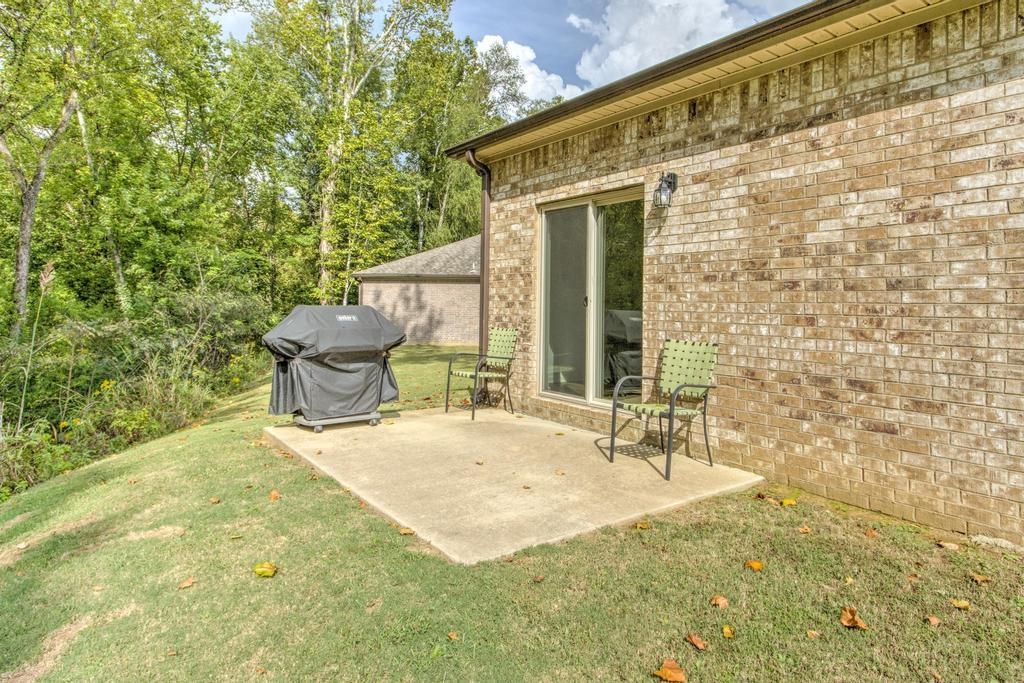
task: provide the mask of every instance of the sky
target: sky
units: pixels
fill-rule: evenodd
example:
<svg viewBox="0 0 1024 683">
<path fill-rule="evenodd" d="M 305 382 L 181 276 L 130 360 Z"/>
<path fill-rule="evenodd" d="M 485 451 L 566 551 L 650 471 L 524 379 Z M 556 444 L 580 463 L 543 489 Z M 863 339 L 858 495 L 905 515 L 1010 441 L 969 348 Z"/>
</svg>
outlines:
<svg viewBox="0 0 1024 683">
<path fill-rule="evenodd" d="M 613 81 L 803 4 L 803 0 L 591 0 L 454 0 L 451 16 L 456 35 L 472 37 L 480 50 L 501 42 L 519 63 L 525 77 L 524 92 L 530 99 L 571 98 L 587 90 Z M 242 12 L 232 11 L 220 16 L 224 33 L 243 39 L 249 28 L 249 17 Z"/>
</svg>

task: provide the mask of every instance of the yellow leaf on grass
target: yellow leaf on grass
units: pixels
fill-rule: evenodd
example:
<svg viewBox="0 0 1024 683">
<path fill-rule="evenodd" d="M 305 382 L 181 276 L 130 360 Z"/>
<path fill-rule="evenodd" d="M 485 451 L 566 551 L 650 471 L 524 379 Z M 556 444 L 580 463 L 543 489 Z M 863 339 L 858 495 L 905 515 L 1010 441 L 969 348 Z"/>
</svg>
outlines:
<svg viewBox="0 0 1024 683">
<path fill-rule="evenodd" d="M 536 583 L 540 583 L 544 582 L 545 578 L 546 577 L 542 575 L 538 575 L 533 577 L 533 582 Z"/>
<path fill-rule="evenodd" d="M 958 609 L 963 610 L 971 610 L 971 605 L 969 601 L 964 599 L 950 599 L 950 604 Z"/>
<path fill-rule="evenodd" d="M 277 568 L 275 564 L 271 562 L 262 562 L 254 565 L 253 570 L 256 575 L 266 578 L 272 577 L 277 573 Z"/>
<path fill-rule="evenodd" d="M 734 628 L 727 624 L 722 626 L 722 633 L 724 638 L 731 639 L 735 636 Z"/>
<path fill-rule="evenodd" d="M 755 559 L 750 559 L 745 562 L 744 567 L 756 572 L 762 572 L 764 564 L 760 561 Z"/>
<path fill-rule="evenodd" d="M 407 536 L 414 535 L 414 530 L 410 528 L 406 527 L 403 527 L 399 529 L 399 531 L 400 535 Z"/>
<path fill-rule="evenodd" d="M 651 528 L 651 524 L 648 520 L 644 519 L 636 522 L 633 526 L 638 530 L 647 530 Z"/>
<path fill-rule="evenodd" d="M 190 576 L 186 579 L 182 581 L 178 584 L 178 590 L 186 589 L 192 586 L 196 583 L 196 579 Z"/>
<path fill-rule="evenodd" d="M 820 632 L 819 632 L 815 630 L 810 630 L 810 629 L 805 632 L 809 640 L 810 639 L 815 639 L 819 637 L 820 637 Z"/>
<path fill-rule="evenodd" d="M 447 636 L 450 641 L 455 641 L 459 639 L 459 636 L 457 632 L 453 631 L 447 633 Z"/>
<path fill-rule="evenodd" d="M 868 627 L 864 621 L 858 616 L 856 608 L 851 606 L 844 606 L 841 611 L 840 622 L 842 625 L 848 628 L 855 628 L 867 631 Z"/>
<path fill-rule="evenodd" d="M 878 532 L 876 529 L 872 528 L 868 528 L 864 533 L 866 537 L 870 538 L 874 538 L 878 536 Z"/>
<path fill-rule="evenodd" d="M 797 506 L 797 500 L 792 498 L 783 498 L 780 504 L 784 507 Z"/>
<path fill-rule="evenodd" d="M 280 493 L 277 489 L 272 489 L 269 494 L 269 500 L 273 502 L 278 500 L 282 497 Z"/>
<path fill-rule="evenodd" d="M 847 575 L 844 579 L 844 583 L 847 585 L 851 585 L 855 582 L 854 581 L 853 577 Z"/>
<path fill-rule="evenodd" d="M 813 530 L 807 525 L 805 524 L 803 525 L 797 529 L 800 534 L 808 534 Z"/>
<path fill-rule="evenodd" d="M 708 643 L 705 641 L 696 633 L 691 632 L 687 636 L 687 641 L 691 643 L 695 648 L 701 651 L 706 650 Z"/>
<path fill-rule="evenodd" d="M 971 579 L 978 585 L 982 585 L 989 582 L 991 580 L 988 576 L 977 573 L 972 572 L 970 575 Z"/>
<path fill-rule="evenodd" d="M 221 501 L 219 497 L 214 496 L 209 499 L 210 504 L 211 504 L 215 505 L 220 503 Z"/>
<path fill-rule="evenodd" d="M 663 661 L 661 668 L 654 672 L 653 675 L 665 681 L 676 683 L 687 683 L 687 677 L 685 672 L 674 659 L 667 659 Z"/>
<path fill-rule="evenodd" d="M 941 620 L 937 616 L 933 615 L 929 615 L 926 619 L 926 622 L 935 628 L 941 624 Z"/>
<path fill-rule="evenodd" d="M 941 548 L 954 551 L 959 550 L 960 546 L 956 543 L 951 542 L 947 541 L 940 541 L 936 543 Z"/>
<path fill-rule="evenodd" d="M 729 602 L 727 598 L 721 595 L 715 595 L 710 599 L 710 604 L 719 608 L 720 609 L 725 609 L 729 606 Z"/>
</svg>

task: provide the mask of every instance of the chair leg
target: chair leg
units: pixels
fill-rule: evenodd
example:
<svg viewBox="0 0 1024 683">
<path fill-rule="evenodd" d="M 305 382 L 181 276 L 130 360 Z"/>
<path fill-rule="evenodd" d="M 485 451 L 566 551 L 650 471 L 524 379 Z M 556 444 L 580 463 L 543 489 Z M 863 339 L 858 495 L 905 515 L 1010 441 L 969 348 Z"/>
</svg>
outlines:
<svg viewBox="0 0 1024 683">
<path fill-rule="evenodd" d="M 508 376 L 505 379 L 505 391 L 507 399 L 510 412 L 514 415 L 515 413 L 510 391 Z"/>
<path fill-rule="evenodd" d="M 665 475 L 665 480 L 670 480 L 671 476 L 671 467 L 673 451 L 674 429 L 674 415 L 671 411 L 668 418 L 668 442 L 666 458 Z"/>
<path fill-rule="evenodd" d="M 703 423 L 703 427 L 707 452 L 708 452 L 709 466 L 713 466 L 712 452 L 711 451 L 710 444 L 708 436 L 708 431 L 706 415 L 706 408 L 702 413 Z"/>
<path fill-rule="evenodd" d="M 445 398 L 445 412 L 447 413 L 449 409 L 449 397 L 451 378 L 451 373 L 449 372 L 447 379 L 446 385 Z"/>
<path fill-rule="evenodd" d="M 479 372 L 474 373 L 474 381 L 472 393 L 471 398 L 471 420 L 475 420 L 475 411 L 477 403 L 477 393 L 479 376 Z"/>
<path fill-rule="evenodd" d="M 660 449 L 662 453 L 665 453 L 665 443 L 663 429 L 662 417 L 661 415 L 658 416 L 659 436 Z"/>
<path fill-rule="evenodd" d="M 611 422 L 610 445 L 609 458 L 609 462 L 614 462 L 615 441 L 616 433 L 616 425 L 617 405 L 614 399 L 612 405 Z"/>
</svg>

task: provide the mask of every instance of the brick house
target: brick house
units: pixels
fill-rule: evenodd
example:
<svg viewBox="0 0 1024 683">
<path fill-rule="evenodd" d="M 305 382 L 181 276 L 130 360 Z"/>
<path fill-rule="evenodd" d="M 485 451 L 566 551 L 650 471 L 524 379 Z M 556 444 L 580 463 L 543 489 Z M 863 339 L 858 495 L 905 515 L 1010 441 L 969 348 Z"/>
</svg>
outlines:
<svg viewBox="0 0 1024 683">
<path fill-rule="evenodd" d="M 721 350 L 709 418 L 716 459 L 830 498 L 949 530 L 1024 542 L 1024 5 L 1015 0 L 829 0 L 805 6 L 447 150 L 450 157 L 468 160 L 483 178 L 482 318 L 490 325 L 516 326 L 521 336 L 513 378 L 516 405 L 533 414 L 600 431 L 608 427 L 610 381 L 632 368 L 654 375 L 663 341 L 673 338 L 717 341 Z M 654 207 L 653 193 L 668 172 L 679 178 L 669 207 Z"/>
<path fill-rule="evenodd" d="M 359 283 L 359 303 L 372 306 L 383 313 L 387 318 L 404 329 L 410 343 L 468 344 L 477 342 L 479 333 L 480 259 L 480 235 L 376 266 L 354 274 Z"/>
</svg>

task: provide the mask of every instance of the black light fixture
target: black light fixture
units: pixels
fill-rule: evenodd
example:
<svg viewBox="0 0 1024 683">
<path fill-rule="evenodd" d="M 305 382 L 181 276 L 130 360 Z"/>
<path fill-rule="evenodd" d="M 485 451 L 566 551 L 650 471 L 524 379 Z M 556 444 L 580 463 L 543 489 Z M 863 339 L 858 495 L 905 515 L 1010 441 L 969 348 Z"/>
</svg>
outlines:
<svg viewBox="0 0 1024 683">
<path fill-rule="evenodd" d="M 677 188 L 677 174 L 672 172 L 668 172 L 661 175 L 658 185 L 653 194 L 653 208 L 666 208 L 670 206 L 672 194 Z"/>
</svg>

